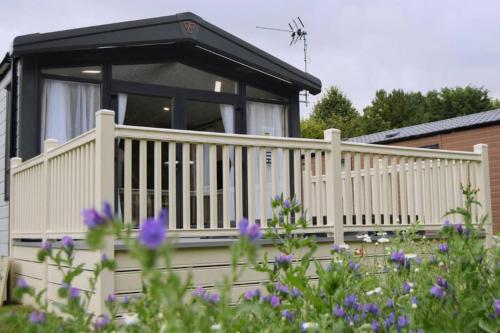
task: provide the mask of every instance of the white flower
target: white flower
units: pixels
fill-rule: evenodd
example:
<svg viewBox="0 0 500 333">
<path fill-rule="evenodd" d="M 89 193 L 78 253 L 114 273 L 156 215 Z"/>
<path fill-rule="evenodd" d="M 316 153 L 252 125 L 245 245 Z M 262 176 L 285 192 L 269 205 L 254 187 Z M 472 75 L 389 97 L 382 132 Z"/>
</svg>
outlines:
<svg viewBox="0 0 500 333">
<path fill-rule="evenodd" d="M 382 291 L 381 287 L 378 287 L 370 291 L 366 292 L 367 297 L 368 296 L 371 296 L 373 294 L 380 294 Z"/>
<path fill-rule="evenodd" d="M 378 237 L 379 236 L 383 236 L 387 235 L 387 232 L 377 232 Z"/>
<path fill-rule="evenodd" d="M 214 324 L 211 326 L 211 330 L 216 331 L 220 331 L 221 329 L 221 324 Z"/>
<path fill-rule="evenodd" d="M 378 241 L 380 243 L 387 243 L 391 241 L 387 238 L 382 237 L 384 238 L 379 238 Z"/>
<path fill-rule="evenodd" d="M 440 261 L 438 265 L 441 266 L 439 267 L 444 266 L 444 262 L 441 261 L 441 263 Z"/>
<path fill-rule="evenodd" d="M 411 288 L 412 288 L 416 285 L 412 282 L 407 282 L 407 283 L 410 287 Z"/>
<path fill-rule="evenodd" d="M 422 239 L 426 239 L 426 235 L 423 235 Z"/>
<path fill-rule="evenodd" d="M 343 260 L 338 259 L 340 260 L 335 260 L 335 263 L 342 264 L 343 262 Z"/>
<path fill-rule="evenodd" d="M 405 257 L 407 259 L 413 259 L 417 257 L 417 255 L 412 253 L 408 254 L 406 254 Z"/>
<path fill-rule="evenodd" d="M 415 268 L 414 272 L 415 271 L 417 274 L 419 272 L 419 268 Z"/>
<path fill-rule="evenodd" d="M 302 330 L 303 331 L 307 331 L 309 329 L 318 329 L 319 327 L 318 323 L 314 322 L 305 322 L 304 324 L 303 322 L 301 326 Z"/>
<path fill-rule="evenodd" d="M 371 243 L 372 241 L 371 237 L 367 236 L 368 237 L 363 238 L 363 241 L 367 243 Z"/>
<path fill-rule="evenodd" d="M 367 234 L 361 234 L 356 236 L 358 240 L 359 239 L 363 239 L 369 237 L 369 235 Z"/>
<path fill-rule="evenodd" d="M 417 304 L 413 303 L 412 304 L 412 308 L 415 309 L 417 308 Z"/>
<path fill-rule="evenodd" d="M 139 321 L 138 314 L 134 313 L 133 314 L 129 313 L 130 314 L 124 314 L 123 317 L 124 324 L 128 326 L 130 325 L 134 325 L 139 323 Z"/>
</svg>

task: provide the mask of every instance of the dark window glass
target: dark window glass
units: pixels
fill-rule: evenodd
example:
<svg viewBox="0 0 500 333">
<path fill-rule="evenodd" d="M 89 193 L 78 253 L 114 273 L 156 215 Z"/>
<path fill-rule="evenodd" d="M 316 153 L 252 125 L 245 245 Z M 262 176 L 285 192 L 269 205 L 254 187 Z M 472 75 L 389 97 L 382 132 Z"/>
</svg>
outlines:
<svg viewBox="0 0 500 333">
<path fill-rule="evenodd" d="M 201 90 L 210 91 L 218 93 L 237 93 L 237 82 L 212 73 L 206 72 L 178 62 L 168 62 L 164 63 L 144 64 L 120 65 L 114 65 L 112 68 L 112 79 L 118 80 L 160 85 Z"/>
<path fill-rule="evenodd" d="M 90 80 L 101 80 L 102 76 L 101 66 L 88 66 L 86 67 L 77 67 L 55 68 L 45 68 L 41 70 L 41 74 L 56 76 L 61 77 L 85 79 Z"/>
<path fill-rule="evenodd" d="M 119 103 L 121 107 L 125 106 L 125 111 L 124 124 L 128 125 L 149 127 L 158 128 L 171 128 L 172 120 L 172 99 L 168 98 L 127 94 L 121 94 L 121 98 L 126 102 Z"/>
<path fill-rule="evenodd" d="M 251 86 L 247 85 L 246 88 L 246 94 L 247 98 L 264 99 L 269 100 L 284 101 L 288 101 L 288 98 L 279 95 Z"/>
<path fill-rule="evenodd" d="M 435 149 L 439 149 L 439 144 L 430 144 L 432 145 L 427 145 L 419 147 L 420 148 Z"/>
</svg>

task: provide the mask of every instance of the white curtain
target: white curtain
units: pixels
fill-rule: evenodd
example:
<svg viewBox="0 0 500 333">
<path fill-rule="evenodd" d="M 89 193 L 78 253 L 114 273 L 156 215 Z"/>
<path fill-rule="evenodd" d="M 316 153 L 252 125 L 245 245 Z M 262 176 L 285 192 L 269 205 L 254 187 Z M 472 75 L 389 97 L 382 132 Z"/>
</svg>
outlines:
<svg viewBox="0 0 500 333">
<path fill-rule="evenodd" d="M 235 220 L 235 181 L 234 158 L 234 147 L 230 147 L 229 156 L 230 163 L 229 188 L 229 192 L 230 202 L 229 206 L 230 220 L 231 221 Z M 225 133 L 234 133 L 234 105 L 222 104 L 220 106 L 221 117 L 223 122 Z"/>
<path fill-rule="evenodd" d="M 254 102 L 247 102 L 246 107 L 247 134 L 284 137 L 286 133 L 285 128 L 286 124 L 285 119 L 285 106 L 277 104 L 273 104 Z M 265 209 L 267 218 L 272 218 L 271 198 L 277 194 L 280 194 L 283 190 L 283 182 L 282 167 L 283 159 L 282 152 L 279 151 L 277 160 L 278 160 L 277 170 L 278 178 L 278 193 L 272 193 L 271 168 L 270 160 L 271 152 L 266 152 L 266 182 L 264 190 L 260 188 L 259 179 L 259 157 L 257 151 L 254 158 L 255 162 L 254 168 L 255 176 L 255 182 L 254 186 L 255 190 L 255 216 L 259 219 L 261 210 L 260 203 L 260 192 L 264 191 L 266 205 Z"/>
<path fill-rule="evenodd" d="M 119 93 L 118 96 L 118 124 L 123 126 L 124 122 L 127 104 L 127 94 L 121 93 Z"/>
<path fill-rule="evenodd" d="M 95 113 L 100 107 L 100 84 L 95 84 L 45 79 L 43 83 L 42 104 L 42 140 L 49 138 L 56 139 L 61 143 L 65 142 L 95 127 Z"/>
</svg>

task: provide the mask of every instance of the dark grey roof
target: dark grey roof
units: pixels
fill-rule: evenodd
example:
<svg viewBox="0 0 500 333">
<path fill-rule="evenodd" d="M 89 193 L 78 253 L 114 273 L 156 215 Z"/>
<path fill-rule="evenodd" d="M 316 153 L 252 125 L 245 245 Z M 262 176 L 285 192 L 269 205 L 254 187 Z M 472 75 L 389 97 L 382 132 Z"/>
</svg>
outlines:
<svg viewBox="0 0 500 333">
<path fill-rule="evenodd" d="M 67 30 L 47 33 L 38 33 L 15 37 L 13 44 L 13 56 L 17 57 L 36 53 L 97 49 L 113 47 L 168 44 L 180 42 L 191 42 L 212 52 L 216 53 L 291 83 L 314 94 L 321 92 L 321 81 L 317 78 L 294 67 L 254 46 L 235 36 L 205 21 L 200 17 L 192 13 L 187 12 L 168 16 Z"/>
<path fill-rule="evenodd" d="M 363 143 L 384 143 L 400 141 L 408 139 L 436 134 L 474 127 L 478 127 L 500 122 L 500 109 L 488 111 L 437 121 L 407 127 L 390 130 L 352 138 L 348 139 L 348 141 Z"/>
<path fill-rule="evenodd" d="M 4 78 L 10 68 L 10 65 L 11 59 L 8 53 L 7 53 L 2 60 L 1 62 L 0 60 L 0 81 Z"/>
</svg>

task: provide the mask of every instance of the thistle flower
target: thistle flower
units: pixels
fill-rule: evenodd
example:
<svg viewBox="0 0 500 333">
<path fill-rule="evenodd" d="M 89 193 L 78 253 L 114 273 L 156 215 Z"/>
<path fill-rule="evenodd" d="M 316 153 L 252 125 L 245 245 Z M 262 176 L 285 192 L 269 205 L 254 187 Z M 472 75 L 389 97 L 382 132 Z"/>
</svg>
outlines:
<svg viewBox="0 0 500 333">
<path fill-rule="evenodd" d="M 388 329 L 393 325 L 395 324 L 396 317 L 394 312 L 391 312 L 388 317 L 384 320 L 384 326 L 387 330 Z"/>
<path fill-rule="evenodd" d="M 353 262 L 355 261 L 350 260 L 349 261 L 348 265 L 350 269 L 354 271 L 358 271 L 360 268 L 360 264 L 358 263 Z"/>
<path fill-rule="evenodd" d="M 286 309 L 282 311 L 282 316 L 289 321 L 293 321 L 295 318 L 295 312 L 287 309 Z"/>
<path fill-rule="evenodd" d="M 377 316 L 380 314 L 380 310 L 377 304 L 375 303 L 366 303 L 363 308 L 365 312 L 367 312 L 372 314 L 376 316 Z"/>
<path fill-rule="evenodd" d="M 244 298 L 249 301 L 259 297 L 260 295 L 260 290 L 258 289 L 254 289 L 256 290 L 251 290 L 247 291 L 244 295 Z"/>
<path fill-rule="evenodd" d="M 291 208 L 291 204 L 290 200 L 285 200 L 283 204 L 283 205 L 285 209 L 289 209 Z"/>
<path fill-rule="evenodd" d="M 80 296 L 80 290 L 76 288 L 72 287 L 71 287 L 69 291 L 69 298 L 72 299 L 78 299 Z"/>
<path fill-rule="evenodd" d="M 493 303 L 493 307 L 495 311 L 496 316 L 500 316 L 500 299 L 495 299 Z"/>
<path fill-rule="evenodd" d="M 389 307 L 394 307 L 394 302 L 393 300 L 389 298 L 386 303 L 386 306 Z"/>
<path fill-rule="evenodd" d="M 43 251 L 50 252 L 52 249 L 53 245 L 51 241 L 49 241 L 47 240 L 43 242 L 41 249 Z"/>
<path fill-rule="evenodd" d="M 94 322 L 94 329 L 97 331 L 99 331 L 110 323 L 110 319 L 108 315 L 105 314 L 100 317 Z"/>
<path fill-rule="evenodd" d="M 105 301 L 108 303 L 112 303 L 116 302 L 116 298 L 117 299 L 115 294 L 113 293 L 111 294 L 110 294 L 107 296 Z"/>
<path fill-rule="evenodd" d="M 404 282 L 403 287 L 403 294 L 407 294 L 413 291 L 414 284 L 411 282 Z"/>
<path fill-rule="evenodd" d="M 405 316 L 402 316 L 398 317 L 397 324 L 398 331 L 405 327 L 407 327 L 409 325 L 409 321 L 408 317 L 404 315 Z"/>
<path fill-rule="evenodd" d="M 64 236 L 61 240 L 61 244 L 66 248 L 72 250 L 74 246 L 74 240 L 69 236 Z"/>
<path fill-rule="evenodd" d="M 396 251 L 391 254 L 391 259 L 392 261 L 397 263 L 401 265 L 403 265 L 405 260 L 405 255 L 403 251 Z"/>
<path fill-rule="evenodd" d="M 293 287 L 291 290 L 290 295 L 294 298 L 296 298 L 302 296 L 302 295 L 301 291 L 297 288 Z"/>
<path fill-rule="evenodd" d="M 448 244 L 446 243 L 442 243 L 440 244 L 439 244 L 438 248 L 441 253 L 447 253 L 449 248 L 448 249 Z"/>
<path fill-rule="evenodd" d="M 439 275 L 436 279 L 436 284 L 441 287 L 445 289 L 447 289 L 449 285 L 448 284 L 447 280 L 440 276 Z"/>
<path fill-rule="evenodd" d="M 373 320 L 371 324 L 371 328 L 373 332 L 378 333 L 380 330 L 380 325 L 378 321 L 374 320 Z"/>
<path fill-rule="evenodd" d="M 273 295 L 271 296 L 269 301 L 272 307 L 274 308 L 278 308 L 280 306 L 281 302 L 280 298 L 278 297 L 280 296 Z"/>
<path fill-rule="evenodd" d="M 337 304 L 335 307 L 334 311 L 333 312 L 335 316 L 340 317 L 344 317 L 346 315 L 346 311 L 340 306 Z"/>
<path fill-rule="evenodd" d="M 162 222 L 152 218 L 147 218 L 144 222 L 141 227 L 139 238 L 140 243 L 147 248 L 151 250 L 154 250 L 158 248 L 164 243 L 166 236 L 166 230 L 165 226 Z"/>
<path fill-rule="evenodd" d="M 285 285 L 284 285 L 279 282 L 278 281 L 275 285 L 275 288 L 278 293 L 287 294 L 289 293 L 289 288 Z"/>
<path fill-rule="evenodd" d="M 292 255 L 288 255 L 281 253 L 280 254 L 280 255 L 275 257 L 275 264 L 276 264 L 281 267 L 287 267 L 291 264 L 293 257 Z"/>
<path fill-rule="evenodd" d="M 29 321 L 34 324 L 37 324 L 44 323 L 46 319 L 46 317 L 45 313 L 38 311 L 34 311 L 30 313 L 29 317 Z"/>
<path fill-rule="evenodd" d="M 439 299 L 443 299 L 445 295 L 445 291 L 438 285 L 436 284 L 430 289 L 430 293 L 435 297 Z"/>
<path fill-rule="evenodd" d="M 248 220 L 244 218 L 242 218 L 239 223 L 239 228 L 240 236 L 244 238 L 248 238 L 251 242 L 254 242 L 260 238 L 261 236 L 260 226 L 257 224 L 249 224 Z"/>
<path fill-rule="evenodd" d="M 414 295 L 411 299 L 411 305 L 413 309 L 416 309 L 418 306 L 417 298 Z"/>
<path fill-rule="evenodd" d="M 350 295 L 349 295 L 345 298 L 344 303 L 346 307 L 354 307 L 354 306 L 358 301 L 358 299 L 356 295 L 352 294 Z"/>
<path fill-rule="evenodd" d="M 345 244 L 333 244 L 332 248 L 334 252 L 339 253 L 341 253 L 349 249 L 349 245 Z"/>
<path fill-rule="evenodd" d="M 23 277 L 19 277 L 17 280 L 17 288 L 22 289 L 28 289 L 29 287 L 26 281 Z"/>
<path fill-rule="evenodd" d="M 83 219 L 83 223 L 89 228 L 91 229 L 104 225 L 106 222 L 106 218 L 99 213 L 96 209 L 92 208 L 88 209 L 84 209 L 82 212 Z"/>
</svg>

